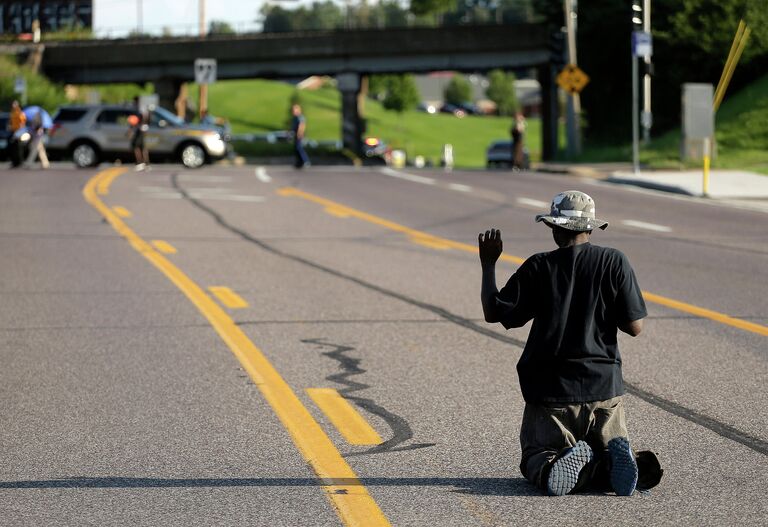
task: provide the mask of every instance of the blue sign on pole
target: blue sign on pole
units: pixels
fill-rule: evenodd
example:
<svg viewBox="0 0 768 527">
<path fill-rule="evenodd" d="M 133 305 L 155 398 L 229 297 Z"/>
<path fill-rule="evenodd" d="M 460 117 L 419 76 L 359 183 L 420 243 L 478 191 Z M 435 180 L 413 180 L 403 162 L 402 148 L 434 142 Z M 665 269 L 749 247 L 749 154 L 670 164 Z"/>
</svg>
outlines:
<svg viewBox="0 0 768 527">
<path fill-rule="evenodd" d="M 652 56 L 652 37 L 650 32 L 642 31 L 633 31 L 632 36 L 632 54 L 636 57 L 648 57 Z"/>
</svg>

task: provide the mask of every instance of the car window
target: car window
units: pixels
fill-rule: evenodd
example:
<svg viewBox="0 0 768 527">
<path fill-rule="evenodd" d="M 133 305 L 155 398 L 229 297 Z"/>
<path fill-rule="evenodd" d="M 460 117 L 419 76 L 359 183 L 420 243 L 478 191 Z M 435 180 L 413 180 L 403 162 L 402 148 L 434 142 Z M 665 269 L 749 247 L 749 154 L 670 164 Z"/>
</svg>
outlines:
<svg viewBox="0 0 768 527">
<path fill-rule="evenodd" d="M 102 111 L 97 118 L 97 122 L 103 124 L 118 124 L 127 126 L 127 121 L 129 116 L 136 113 L 128 109 L 108 109 Z"/>
<path fill-rule="evenodd" d="M 165 121 L 169 124 L 176 126 L 183 126 L 185 122 L 174 114 L 168 111 L 163 108 L 157 107 L 151 112 L 150 123 L 152 125 L 157 126 L 160 121 Z"/>
<path fill-rule="evenodd" d="M 6 117 L 0 117 L 0 130 L 4 130 L 7 128 L 8 124 L 8 118 Z"/>
<path fill-rule="evenodd" d="M 53 119 L 55 123 L 68 122 L 75 122 L 80 120 L 88 111 L 84 109 L 63 108 L 58 110 Z"/>
</svg>

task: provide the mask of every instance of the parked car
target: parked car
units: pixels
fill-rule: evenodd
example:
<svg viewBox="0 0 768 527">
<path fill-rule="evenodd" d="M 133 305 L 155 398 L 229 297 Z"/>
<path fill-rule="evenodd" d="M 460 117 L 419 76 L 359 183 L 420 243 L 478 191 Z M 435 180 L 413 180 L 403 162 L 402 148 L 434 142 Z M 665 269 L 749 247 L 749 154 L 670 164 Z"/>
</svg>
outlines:
<svg viewBox="0 0 768 527">
<path fill-rule="evenodd" d="M 512 167 L 513 156 L 512 155 L 512 141 L 496 141 L 489 146 L 486 153 L 486 164 L 487 168 L 504 167 Z M 528 149 L 524 146 L 523 151 L 524 160 L 522 169 L 530 169 L 530 157 Z"/>
<path fill-rule="evenodd" d="M 115 105 L 68 105 L 58 109 L 53 119 L 54 123 L 47 148 L 51 158 L 70 158 L 79 167 L 90 167 L 98 165 L 102 161 L 119 159 L 132 160 L 133 154 L 130 144 L 130 129 L 127 118 L 138 113 L 135 107 Z M 227 144 L 219 131 L 211 127 L 188 124 L 174 114 L 160 107 L 150 110 L 149 129 L 145 137 L 151 160 L 169 159 L 179 161 L 188 168 L 197 168 L 210 161 L 224 157 L 227 152 Z"/>
<path fill-rule="evenodd" d="M 457 117 L 461 118 L 466 115 L 466 111 L 462 108 L 456 105 L 449 103 L 444 103 L 440 109 L 440 113 L 449 113 L 454 115 Z"/>
<path fill-rule="evenodd" d="M 372 137 L 367 137 L 363 142 L 363 153 L 366 157 L 370 158 L 375 157 L 382 157 L 386 154 L 388 149 L 388 145 L 378 138 Z"/>
</svg>

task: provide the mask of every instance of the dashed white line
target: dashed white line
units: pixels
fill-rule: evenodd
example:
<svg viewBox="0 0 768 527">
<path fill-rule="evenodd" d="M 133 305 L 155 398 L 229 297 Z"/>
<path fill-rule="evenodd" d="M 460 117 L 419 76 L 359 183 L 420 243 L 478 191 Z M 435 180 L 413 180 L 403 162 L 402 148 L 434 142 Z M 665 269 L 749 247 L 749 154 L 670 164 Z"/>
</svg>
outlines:
<svg viewBox="0 0 768 527">
<path fill-rule="evenodd" d="M 522 197 L 516 199 L 519 204 L 534 207 L 541 209 L 546 209 L 550 207 L 550 203 L 538 200 Z"/>
<path fill-rule="evenodd" d="M 472 187 L 465 185 L 457 183 L 449 183 L 448 186 L 451 190 L 453 190 L 461 192 L 470 192 L 472 191 Z"/>
<path fill-rule="evenodd" d="M 621 223 L 626 226 L 658 232 L 671 232 L 672 230 L 670 227 L 641 221 L 628 219 L 629 220 L 621 220 Z"/>
<path fill-rule="evenodd" d="M 389 176 L 394 177 L 413 182 L 430 185 L 434 185 L 437 181 L 435 179 L 411 174 L 397 171 L 387 167 L 380 169 L 381 173 Z"/>
<path fill-rule="evenodd" d="M 232 181 L 232 177 L 228 176 L 202 175 L 190 174 L 178 174 L 178 179 L 182 181 L 197 182 L 210 182 L 223 183 Z"/>
<path fill-rule="evenodd" d="M 256 167 L 255 171 L 255 175 L 257 179 L 264 183 L 268 183 L 272 182 L 272 178 L 267 173 L 264 167 Z"/>
</svg>

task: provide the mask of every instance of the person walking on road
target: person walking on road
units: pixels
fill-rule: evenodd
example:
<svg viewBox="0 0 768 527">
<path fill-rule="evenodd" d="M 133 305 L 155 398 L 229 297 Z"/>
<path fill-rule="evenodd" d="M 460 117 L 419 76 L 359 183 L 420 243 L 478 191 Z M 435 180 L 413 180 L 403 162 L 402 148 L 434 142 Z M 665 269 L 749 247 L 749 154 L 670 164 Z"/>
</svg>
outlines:
<svg viewBox="0 0 768 527">
<path fill-rule="evenodd" d="M 550 213 L 537 215 L 535 219 L 550 228 L 558 249 L 529 257 L 499 291 L 496 284 L 495 265 L 503 250 L 501 232 L 495 228 L 479 234 L 479 252 L 482 268 L 481 300 L 486 322 L 499 322 L 506 328 L 520 327 L 533 320 L 528 339 L 517 367 L 521 389 L 525 404 L 520 436 L 522 450 L 521 473 L 532 483 L 551 495 L 566 495 L 606 481 L 617 495 L 632 495 L 639 477 L 638 462 L 630 447 L 622 397 L 624 391 L 617 335 L 618 329 L 634 337 L 640 334 L 647 311 L 635 274 L 626 256 L 618 250 L 590 244 L 593 229 L 605 229 L 609 223 L 595 217 L 595 202 L 586 193 L 572 190 L 560 193 L 552 200 Z M 649 452 L 656 467 L 653 477 L 662 478 L 655 454 Z M 654 479 L 646 488 L 659 482 Z"/>
<path fill-rule="evenodd" d="M 292 117 L 291 122 L 291 128 L 293 133 L 294 143 L 295 165 L 296 168 L 301 168 L 305 166 L 312 166 L 303 144 L 306 128 L 306 119 L 299 104 L 293 104 L 291 108 Z"/>
<path fill-rule="evenodd" d="M 149 112 L 141 109 L 137 115 L 131 115 L 128 119 L 131 148 L 133 150 L 135 158 L 135 171 L 141 171 L 149 168 L 149 157 L 148 150 L 145 139 L 145 135 L 149 128 Z"/>
</svg>

